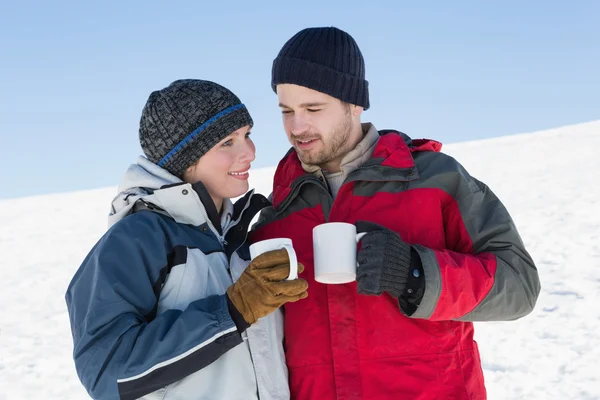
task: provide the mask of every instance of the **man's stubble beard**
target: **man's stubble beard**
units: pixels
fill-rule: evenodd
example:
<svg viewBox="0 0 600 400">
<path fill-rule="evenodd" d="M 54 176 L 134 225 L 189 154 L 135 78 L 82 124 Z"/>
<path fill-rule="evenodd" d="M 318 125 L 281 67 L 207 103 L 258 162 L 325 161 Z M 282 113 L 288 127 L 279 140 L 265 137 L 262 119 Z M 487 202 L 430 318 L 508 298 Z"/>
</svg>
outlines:
<svg viewBox="0 0 600 400">
<path fill-rule="evenodd" d="M 335 128 L 327 143 L 319 134 L 319 138 L 323 143 L 323 147 L 320 151 L 316 153 L 297 151 L 298 156 L 303 163 L 310 165 L 315 165 L 321 167 L 326 164 L 339 158 L 340 160 L 346 154 L 352 150 L 353 144 L 349 142 L 352 131 L 352 119 L 350 115 L 347 115 L 345 119 Z"/>
</svg>

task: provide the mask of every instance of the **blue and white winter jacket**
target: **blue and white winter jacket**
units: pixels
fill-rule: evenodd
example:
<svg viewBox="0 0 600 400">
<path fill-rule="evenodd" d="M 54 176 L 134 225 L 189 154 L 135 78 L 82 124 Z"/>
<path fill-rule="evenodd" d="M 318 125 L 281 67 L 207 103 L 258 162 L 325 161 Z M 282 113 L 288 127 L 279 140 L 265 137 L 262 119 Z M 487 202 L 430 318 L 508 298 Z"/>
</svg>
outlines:
<svg viewBox="0 0 600 400">
<path fill-rule="evenodd" d="M 79 378 L 91 396 L 98 399 L 272 399 L 289 399 L 289 393 L 283 345 L 283 324 L 281 311 L 277 310 L 240 333 L 228 310 L 226 290 L 241 275 L 248 263 L 248 248 L 245 243 L 248 227 L 257 212 L 269 204 L 264 197 L 250 192 L 234 204 L 226 199 L 221 218 L 202 184 L 187 184 L 141 156 L 128 170 L 112 205 L 108 230 L 87 256 L 68 287 L 66 298 L 74 342 L 74 359 Z"/>
</svg>

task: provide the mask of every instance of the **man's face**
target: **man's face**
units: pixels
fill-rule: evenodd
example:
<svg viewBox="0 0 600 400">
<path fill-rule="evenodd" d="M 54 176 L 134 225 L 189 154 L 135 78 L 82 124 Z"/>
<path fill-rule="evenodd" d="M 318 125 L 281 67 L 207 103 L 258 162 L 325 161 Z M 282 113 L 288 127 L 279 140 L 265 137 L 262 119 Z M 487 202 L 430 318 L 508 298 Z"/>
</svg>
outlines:
<svg viewBox="0 0 600 400">
<path fill-rule="evenodd" d="M 318 166 L 331 172 L 337 172 L 342 157 L 353 149 L 359 140 L 356 136 L 361 135 L 359 115 L 363 111 L 361 107 L 350 105 L 326 94 L 305 87 L 292 84 L 281 84 L 276 86 L 285 131 L 290 142 L 295 149 L 301 161 L 306 164 Z"/>
</svg>

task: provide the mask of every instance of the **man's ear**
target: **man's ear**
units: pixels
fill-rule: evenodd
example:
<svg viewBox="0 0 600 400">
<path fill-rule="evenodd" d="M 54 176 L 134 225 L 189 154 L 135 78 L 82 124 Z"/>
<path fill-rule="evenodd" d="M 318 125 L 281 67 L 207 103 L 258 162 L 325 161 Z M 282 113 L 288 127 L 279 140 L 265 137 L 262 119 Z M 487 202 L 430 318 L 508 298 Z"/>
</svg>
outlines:
<svg viewBox="0 0 600 400">
<path fill-rule="evenodd" d="M 358 117 L 361 115 L 364 110 L 365 109 L 361 106 L 355 105 L 351 105 L 352 109 L 351 110 L 353 116 Z"/>
</svg>

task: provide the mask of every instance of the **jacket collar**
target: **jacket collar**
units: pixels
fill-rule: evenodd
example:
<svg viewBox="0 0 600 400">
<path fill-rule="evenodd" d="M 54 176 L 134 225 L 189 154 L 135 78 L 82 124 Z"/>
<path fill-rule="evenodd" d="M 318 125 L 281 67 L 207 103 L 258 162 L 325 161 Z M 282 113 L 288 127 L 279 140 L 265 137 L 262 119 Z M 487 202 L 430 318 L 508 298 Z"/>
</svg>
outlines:
<svg viewBox="0 0 600 400">
<path fill-rule="evenodd" d="M 179 223 L 197 226 L 207 223 L 215 233 L 221 236 L 238 218 L 240 213 L 246 209 L 252 198 L 253 191 L 248 192 L 234 207 L 230 199 L 223 199 L 223 209 L 220 216 L 205 186 L 200 182 L 193 184 L 187 183 L 169 173 L 144 157 L 139 157 L 136 163 L 130 166 L 125 174 L 119 187 L 119 194 L 113 199 L 108 219 L 109 227 L 131 213 L 143 208 L 167 215 Z"/>
<path fill-rule="evenodd" d="M 374 147 L 369 147 L 373 150 L 370 158 L 360 158 L 361 163 L 352 173 L 351 180 L 392 181 L 407 181 L 418 179 L 418 172 L 415 167 L 413 152 L 432 151 L 439 152 L 442 146 L 440 142 L 427 139 L 414 140 L 402 132 L 390 130 L 378 131 L 379 136 Z M 274 176 L 273 195 L 273 204 L 276 208 L 290 193 L 294 187 L 312 175 L 306 171 L 293 148 L 292 147 L 279 163 Z M 373 125 L 369 124 L 369 130 L 377 131 Z M 316 172 L 313 168 L 307 168 L 311 171 Z"/>
</svg>

